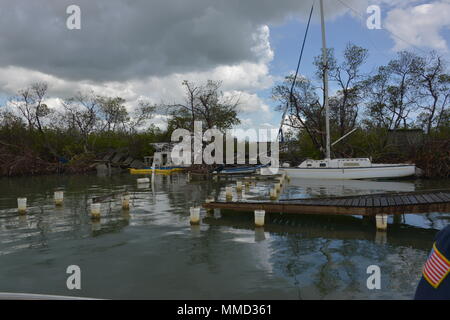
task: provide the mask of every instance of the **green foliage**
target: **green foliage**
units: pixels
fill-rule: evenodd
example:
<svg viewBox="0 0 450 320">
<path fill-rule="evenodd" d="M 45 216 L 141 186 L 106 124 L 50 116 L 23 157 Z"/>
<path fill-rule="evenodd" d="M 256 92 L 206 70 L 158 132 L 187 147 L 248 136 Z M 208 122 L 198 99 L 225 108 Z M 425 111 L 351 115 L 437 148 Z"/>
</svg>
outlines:
<svg viewBox="0 0 450 320">
<path fill-rule="evenodd" d="M 182 84 L 185 89 L 185 101 L 183 102 L 167 106 L 169 111 L 170 118 L 168 124 L 169 132 L 179 128 L 190 130 L 192 133 L 194 130 L 194 123 L 200 120 L 204 129 L 210 129 L 215 128 L 222 131 L 229 129 L 241 122 L 238 116 L 238 112 L 237 108 L 239 104 L 239 97 L 232 95 L 226 97 L 220 89 L 222 82 L 218 81 L 209 80 L 204 84 L 199 85 L 195 83 L 185 80 Z"/>
</svg>

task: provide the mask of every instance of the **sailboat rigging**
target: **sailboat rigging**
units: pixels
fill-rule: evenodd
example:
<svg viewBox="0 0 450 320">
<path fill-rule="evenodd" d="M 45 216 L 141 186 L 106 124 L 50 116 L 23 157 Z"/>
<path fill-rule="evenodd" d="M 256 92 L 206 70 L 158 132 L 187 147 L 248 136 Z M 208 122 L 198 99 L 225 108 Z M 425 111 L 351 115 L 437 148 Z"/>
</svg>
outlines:
<svg viewBox="0 0 450 320">
<path fill-rule="evenodd" d="M 328 66 L 324 11 L 323 0 L 320 0 L 322 43 L 323 75 L 325 119 L 326 125 L 326 150 L 325 159 L 321 160 L 304 160 L 298 167 L 280 168 L 289 176 L 295 178 L 330 179 L 362 179 L 385 178 L 394 178 L 414 175 L 416 171 L 415 164 L 373 164 L 369 158 L 353 158 L 331 159 L 330 124 L 330 115 L 328 99 Z M 288 103 L 292 103 L 292 92 L 295 82 L 304 46 L 303 42 L 302 50 L 297 70 L 292 86 Z M 279 132 L 280 133 L 288 106 L 287 104 L 282 120 Z M 351 131 L 333 143 L 333 145 L 349 135 Z M 307 30 L 308 30 L 313 8 L 312 7 L 308 23 Z"/>
</svg>

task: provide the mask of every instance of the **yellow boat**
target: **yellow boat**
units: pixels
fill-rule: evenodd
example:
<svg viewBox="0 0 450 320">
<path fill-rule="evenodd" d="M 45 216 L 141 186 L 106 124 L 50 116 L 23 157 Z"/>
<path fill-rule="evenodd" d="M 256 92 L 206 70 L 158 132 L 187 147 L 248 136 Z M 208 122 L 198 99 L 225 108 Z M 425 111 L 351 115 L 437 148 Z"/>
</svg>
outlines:
<svg viewBox="0 0 450 320">
<path fill-rule="evenodd" d="M 130 168 L 130 174 L 152 174 L 154 169 L 156 174 L 171 174 L 177 172 L 183 171 L 184 169 L 185 168 L 177 167 L 169 167 L 165 168 L 154 168 L 156 169 L 150 168 L 138 169 Z"/>
</svg>

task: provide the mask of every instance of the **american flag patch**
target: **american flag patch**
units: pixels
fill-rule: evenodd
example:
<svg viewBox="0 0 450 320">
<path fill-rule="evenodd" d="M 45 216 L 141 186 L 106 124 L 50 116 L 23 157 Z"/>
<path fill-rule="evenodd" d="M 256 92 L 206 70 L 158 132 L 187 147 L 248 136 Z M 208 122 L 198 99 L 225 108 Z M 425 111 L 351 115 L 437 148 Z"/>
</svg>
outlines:
<svg viewBox="0 0 450 320">
<path fill-rule="evenodd" d="M 423 274 L 428 283 L 436 289 L 445 278 L 450 271 L 450 263 L 439 251 L 434 244 L 431 252 L 425 265 L 423 270 Z"/>
</svg>

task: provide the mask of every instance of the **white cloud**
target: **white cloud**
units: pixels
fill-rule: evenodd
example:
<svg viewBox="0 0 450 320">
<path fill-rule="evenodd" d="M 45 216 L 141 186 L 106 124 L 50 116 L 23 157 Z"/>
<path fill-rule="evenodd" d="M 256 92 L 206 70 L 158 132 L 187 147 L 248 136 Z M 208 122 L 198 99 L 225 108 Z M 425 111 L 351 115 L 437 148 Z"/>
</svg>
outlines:
<svg viewBox="0 0 450 320">
<path fill-rule="evenodd" d="M 91 90 L 98 94 L 109 96 L 119 96 L 127 100 L 127 106 L 130 112 L 142 99 L 155 103 L 171 103 L 183 101 L 184 97 L 184 90 L 181 84 L 183 80 L 189 80 L 199 84 L 204 83 L 209 79 L 222 81 L 222 89 L 225 96 L 236 95 L 240 97 L 240 111 L 247 113 L 258 112 L 269 113 L 269 107 L 255 92 L 259 90 L 269 88 L 273 83 L 273 79 L 269 72 L 269 64 L 273 58 L 273 53 L 269 40 L 269 27 L 261 26 L 254 34 L 256 45 L 252 49 L 259 58 L 254 62 L 244 62 L 233 65 L 221 65 L 205 71 L 181 73 L 175 73 L 165 76 L 151 76 L 141 79 L 134 79 L 123 81 L 117 81 L 105 82 L 85 80 L 80 81 L 60 78 L 56 76 L 22 67 L 0 67 L 0 91 L 8 95 L 13 95 L 19 90 L 25 88 L 35 82 L 47 82 L 49 86 L 49 98 L 46 102 L 52 108 L 59 109 L 61 100 L 69 97 L 80 91 L 84 92 Z M 159 127 L 163 127 L 164 117 L 159 117 L 154 121 Z"/>
<path fill-rule="evenodd" d="M 426 47 L 444 52 L 448 51 L 448 44 L 441 33 L 446 29 L 450 28 L 450 0 L 443 0 L 430 3 L 393 9 L 389 11 L 385 20 L 384 27 L 397 36 L 391 36 L 395 43 L 394 51 L 407 49 L 413 45 L 419 47 Z"/>
<path fill-rule="evenodd" d="M 239 98 L 239 110 L 246 113 L 253 112 L 260 112 L 269 113 L 269 107 L 257 94 L 245 92 L 246 91 L 231 90 L 233 91 L 228 91 L 224 92 L 224 97 L 229 97 L 233 96 Z"/>
</svg>

